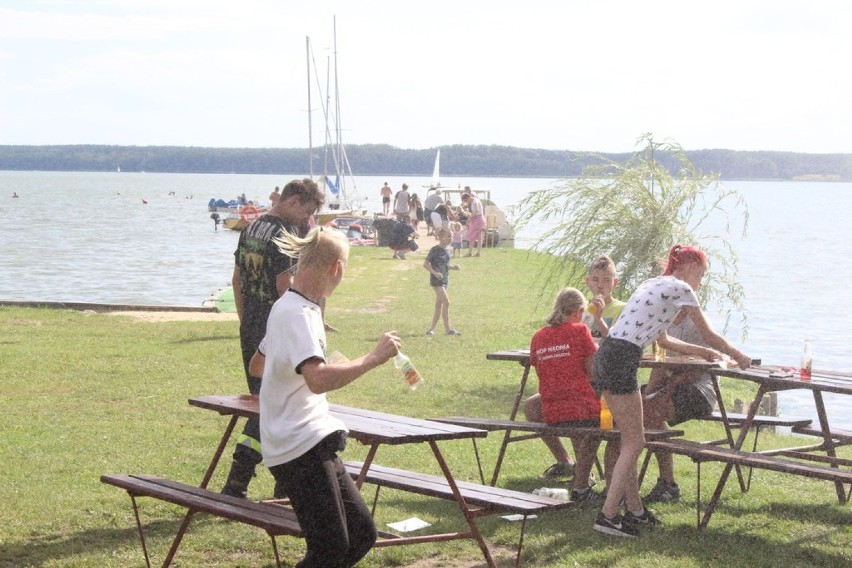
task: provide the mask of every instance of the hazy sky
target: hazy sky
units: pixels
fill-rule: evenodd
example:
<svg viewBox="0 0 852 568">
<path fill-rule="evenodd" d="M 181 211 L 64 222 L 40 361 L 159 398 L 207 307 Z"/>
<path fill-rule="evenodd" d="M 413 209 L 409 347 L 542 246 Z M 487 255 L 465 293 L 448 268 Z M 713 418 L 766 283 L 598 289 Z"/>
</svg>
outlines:
<svg viewBox="0 0 852 568">
<path fill-rule="evenodd" d="M 343 137 L 349 144 L 380 143 L 406 148 L 427 148 L 451 144 L 491 144 L 538 148 L 616 152 L 633 150 L 636 139 L 645 132 L 680 142 L 686 149 L 780 150 L 817 153 L 852 152 L 852 79 L 848 59 L 852 52 L 852 3 L 844 0 L 681 0 L 640 2 L 635 0 L 470 1 L 344 0 L 0 0 L 0 144 L 98 144 L 236 147 L 308 147 L 306 36 L 310 36 L 324 92 L 333 39 L 333 16 L 337 18 L 337 57 Z M 313 78 L 314 141 L 323 137 L 322 101 Z"/>
</svg>

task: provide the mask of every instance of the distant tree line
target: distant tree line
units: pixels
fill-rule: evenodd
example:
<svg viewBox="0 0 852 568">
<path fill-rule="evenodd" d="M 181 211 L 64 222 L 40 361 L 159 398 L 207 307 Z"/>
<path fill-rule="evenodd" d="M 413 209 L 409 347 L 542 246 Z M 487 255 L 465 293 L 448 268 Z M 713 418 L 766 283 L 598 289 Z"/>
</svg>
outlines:
<svg viewBox="0 0 852 568">
<path fill-rule="evenodd" d="M 31 171 L 138 171 L 168 173 L 308 174 L 309 161 L 307 148 L 217 148 L 195 147 L 82 145 L 21 146 L 0 146 L 0 170 Z M 619 162 L 626 162 L 633 153 L 612 154 L 559 150 L 533 149 L 491 145 L 453 145 L 441 147 L 441 177 L 460 176 L 493 177 L 575 177 L 581 175 L 587 166 L 601 163 L 600 157 Z M 725 180 L 793 180 L 812 179 L 836 181 L 852 181 L 852 154 L 811 154 L 788 152 L 717 150 L 686 151 L 688 159 L 699 169 L 708 173 L 719 173 Z M 431 175 L 437 149 L 402 149 L 388 145 L 366 144 L 346 146 L 346 152 L 354 175 L 376 176 L 389 175 Z M 333 157 L 320 147 L 313 150 L 313 173 L 334 172 Z M 655 158 L 674 173 L 678 167 L 678 160 L 662 151 Z"/>
</svg>

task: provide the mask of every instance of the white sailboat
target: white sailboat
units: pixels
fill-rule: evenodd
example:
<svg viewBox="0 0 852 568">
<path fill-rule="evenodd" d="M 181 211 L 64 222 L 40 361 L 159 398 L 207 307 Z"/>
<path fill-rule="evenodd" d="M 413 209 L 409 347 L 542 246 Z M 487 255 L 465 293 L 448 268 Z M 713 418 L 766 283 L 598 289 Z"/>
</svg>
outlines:
<svg viewBox="0 0 852 568">
<path fill-rule="evenodd" d="M 471 189 L 472 193 L 478 197 L 483 206 L 483 211 L 486 221 L 486 234 L 484 240 L 485 246 L 496 246 L 501 242 L 514 242 L 514 229 L 501 209 L 491 199 L 490 189 Z M 440 181 L 440 150 L 438 148 L 434 167 L 431 184 L 422 186 L 430 191 L 441 188 L 443 200 L 449 199 L 455 206 L 461 203 L 461 196 L 464 191 L 461 187 L 450 189 L 444 188 Z"/>
<path fill-rule="evenodd" d="M 342 138 L 342 128 L 340 116 L 340 103 L 337 67 L 336 17 L 334 23 L 334 62 L 327 65 L 325 99 L 321 104 L 324 119 L 323 170 L 318 182 L 326 189 L 326 203 L 324 209 L 315 216 L 317 223 L 321 225 L 340 217 L 366 216 L 368 211 L 361 209 L 362 203 L 358 194 L 351 168 Z M 312 180 L 315 176 L 313 160 L 313 138 L 311 112 L 311 82 L 315 79 L 321 102 L 323 92 L 317 66 L 313 56 L 310 37 L 306 37 L 308 83 L 309 175 Z M 334 75 L 333 101 L 329 75 L 333 69 Z"/>
<path fill-rule="evenodd" d="M 424 188 L 432 190 L 436 189 L 441 187 L 440 178 L 440 149 L 438 149 L 436 155 L 435 163 L 433 168 L 432 179 L 429 185 L 423 185 Z"/>
</svg>

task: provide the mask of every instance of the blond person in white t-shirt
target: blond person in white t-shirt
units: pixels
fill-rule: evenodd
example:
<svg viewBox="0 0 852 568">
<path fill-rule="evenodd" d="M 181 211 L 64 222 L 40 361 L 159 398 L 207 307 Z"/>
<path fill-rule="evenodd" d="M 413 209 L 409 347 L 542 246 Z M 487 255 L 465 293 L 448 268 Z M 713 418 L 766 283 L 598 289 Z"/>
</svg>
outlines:
<svg viewBox="0 0 852 568">
<path fill-rule="evenodd" d="M 348 259 L 349 243 L 343 233 L 316 227 L 303 239 L 286 232 L 276 243 L 284 253 L 298 259 L 291 287 L 274 305 L 270 314 L 264 341 L 265 358 L 260 394 L 260 421 L 263 461 L 288 496 L 306 538 L 307 552 L 299 567 L 347 567 L 355 565 L 375 543 L 377 532 L 369 510 L 337 454 L 345 448 L 347 428 L 342 422 L 331 415 L 325 393 L 346 386 L 368 371 L 384 363 L 398 352 L 401 342 L 395 331 L 385 333 L 371 352 L 351 361 L 329 364 L 326 354 L 326 339 L 320 304 L 321 300 L 330 296 L 342 279 Z"/>
</svg>

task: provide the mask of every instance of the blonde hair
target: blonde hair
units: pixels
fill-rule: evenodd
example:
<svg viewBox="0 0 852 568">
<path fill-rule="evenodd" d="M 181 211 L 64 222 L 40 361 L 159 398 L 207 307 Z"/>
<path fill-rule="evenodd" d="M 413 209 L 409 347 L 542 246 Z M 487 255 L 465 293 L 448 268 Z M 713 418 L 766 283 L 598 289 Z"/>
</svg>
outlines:
<svg viewBox="0 0 852 568">
<path fill-rule="evenodd" d="M 314 228 L 303 238 L 285 230 L 277 237 L 272 240 L 282 253 L 293 258 L 297 259 L 297 271 L 304 267 L 326 267 L 341 259 L 345 259 L 348 253 L 349 242 L 342 232 L 320 226 Z"/>
<path fill-rule="evenodd" d="M 585 309 L 586 305 L 586 300 L 582 293 L 576 288 L 567 287 L 559 292 L 554 303 L 553 311 L 547 320 L 548 325 L 555 326 L 562 324 L 568 315 L 575 312 L 581 308 Z"/>
<path fill-rule="evenodd" d="M 436 238 L 440 238 L 442 236 L 451 236 L 451 231 L 446 228 L 442 227 L 438 229 L 437 229 L 435 233 Z"/>
</svg>

